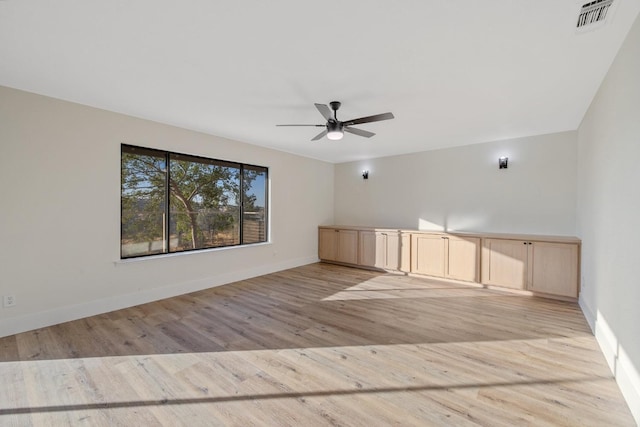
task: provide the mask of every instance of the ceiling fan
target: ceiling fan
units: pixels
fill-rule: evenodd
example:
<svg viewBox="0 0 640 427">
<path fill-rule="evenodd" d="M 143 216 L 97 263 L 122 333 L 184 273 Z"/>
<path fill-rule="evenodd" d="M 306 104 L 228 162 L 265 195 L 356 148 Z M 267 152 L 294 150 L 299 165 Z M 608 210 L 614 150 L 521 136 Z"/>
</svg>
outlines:
<svg viewBox="0 0 640 427">
<path fill-rule="evenodd" d="M 379 121 L 393 119 L 394 115 L 389 112 L 340 122 L 337 118 L 337 111 L 340 107 L 341 103 L 337 101 L 333 101 L 329 103 L 331 109 L 325 104 L 314 104 L 318 110 L 327 121 L 326 124 L 284 124 L 275 126 L 302 126 L 325 127 L 323 131 L 310 140 L 314 141 L 319 140 L 326 135 L 329 140 L 341 140 L 345 132 L 368 138 L 373 137 L 375 133 L 352 127 L 354 125 Z"/>
</svg>

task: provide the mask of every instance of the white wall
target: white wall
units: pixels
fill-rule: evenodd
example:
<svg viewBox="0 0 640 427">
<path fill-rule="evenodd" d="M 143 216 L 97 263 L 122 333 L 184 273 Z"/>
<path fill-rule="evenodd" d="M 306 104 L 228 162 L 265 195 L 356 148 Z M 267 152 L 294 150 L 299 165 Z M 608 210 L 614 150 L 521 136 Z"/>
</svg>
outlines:
<svg viewBox="0 0 640 427">
<path fill-rule="evenodd" d="M 333 222 L 333 165 L 305 158 L 11 89 L 0 86 L 0 295 L 16 295 L 17 305 L 11 308 L 0 308 L 0 336 L 194 290 L 308 263 L 317 260 L 317 224 Z M 119 259 L 120 209 L 120 143 L 125 143 L 268 166 L 271 184 L 271 244 L 186 254 L 121 263 Z"/>
<path fill-rule="evenodd" d="M 485 143 L 461 147 L 340 164 L 335 167 L 335 219 L 338 224 L 349 224 L 442 230 L 575 235 L 576 141 L 576 131 L 553 134 Z M 498 170 L 498 157 L 509 156 L 509 167 L 505 170 Z M 361 173 L 364 168 L 370 171 L 369 180 L 362 180 Z"/>
<path fill-rule="evenodd" d="M 638 17 L 584 118 L 578 132 L 578 236 L 583 240 L 582 255 L 582 290 L 580 298 L 581 306 L 590 323 L 638 423 L 640 423 L 640 304 L 640 19 Z"/>
</svg>

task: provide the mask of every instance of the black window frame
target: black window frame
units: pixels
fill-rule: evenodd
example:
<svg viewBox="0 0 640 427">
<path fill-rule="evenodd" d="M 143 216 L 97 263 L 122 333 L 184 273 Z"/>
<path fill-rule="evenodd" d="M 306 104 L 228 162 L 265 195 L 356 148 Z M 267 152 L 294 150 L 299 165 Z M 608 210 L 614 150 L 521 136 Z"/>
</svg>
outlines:
<svg viewBox="0 0 640 427">
<path fill-rule="evenodd" d="M 159 158 L 164 158 L 166 170 L 164 180 L 165 197 L 164 204 L 165 225 L 163 247 L 166 248 L 163 252 L 123 256 L 122 241 L 124 229 L 123 224 L 123 180 L 121 175 L 120 206 L 120 260 L 150 257 L 155 257 L 190 252 L 208 251 L 223 248 L 269 243 L 269 167 L 202 156 L 121 143 L 120 167 L 122 171 L 122 160 L 125 153 L 155 156 Z M 171 161 L 172 157 L 181 160 L 191 160 L 207 164 L 213 164 L 225 167 L 239 168 L 238 224 L 239 230 L 238 243 L 208 247 L 177 250 L 171 251 L 171 244 L 170 224 L 171 206 L 170 187 Z M 245 190 L 244 185 L 245 169 L 264 172 L 264 240 L 247 243 L 243 243 L 244 237 Z"/>
</svg>

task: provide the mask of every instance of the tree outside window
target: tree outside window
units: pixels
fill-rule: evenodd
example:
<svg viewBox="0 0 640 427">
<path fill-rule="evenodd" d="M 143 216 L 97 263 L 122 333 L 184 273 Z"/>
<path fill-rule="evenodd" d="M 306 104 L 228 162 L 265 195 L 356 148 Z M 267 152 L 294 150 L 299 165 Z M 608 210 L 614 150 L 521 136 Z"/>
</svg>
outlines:
<svg viewBox="0 0 640 427">
<path fill-rule="evenodd" d="M 138 147 L 123 145 L 121 159 L 121 257 L 123 258 L 263 242 L 267 240 L 266 216 L 267 208 L 267 168 Z"/>
</svg>

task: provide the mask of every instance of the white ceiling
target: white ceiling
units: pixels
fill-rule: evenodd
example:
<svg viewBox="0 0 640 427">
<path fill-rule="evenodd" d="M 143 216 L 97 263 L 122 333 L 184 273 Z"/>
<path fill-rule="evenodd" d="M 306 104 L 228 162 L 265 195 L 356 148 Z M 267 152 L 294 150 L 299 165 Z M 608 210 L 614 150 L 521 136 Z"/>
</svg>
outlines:
<svg viewBox="0 0 640 427">
<path fill-rule="evenodd" d="M 575 26 L 581 4 L 589 0 L 409 0 L 392 2 L 387 0 L 350 1 L 252 0 L 172 0 L 0 0 L 0 85 L 12 87 L 328 161 L 339 162 L 576 129 L 640 9 L 640 0 L 615 0 L 604 27 L 577 34 Z M 313 103 L 328 103 L 334 99 L 343 102 L 338 118 L 347 119 L 392 111 L 397 119 L 358 126 L 378 134 L 370 139 L 348 134 L 340 141 L 309 141 L 320 131 L 315 128 L 275 128 L 276 123 L 324 123 Z"/>
</svg>

